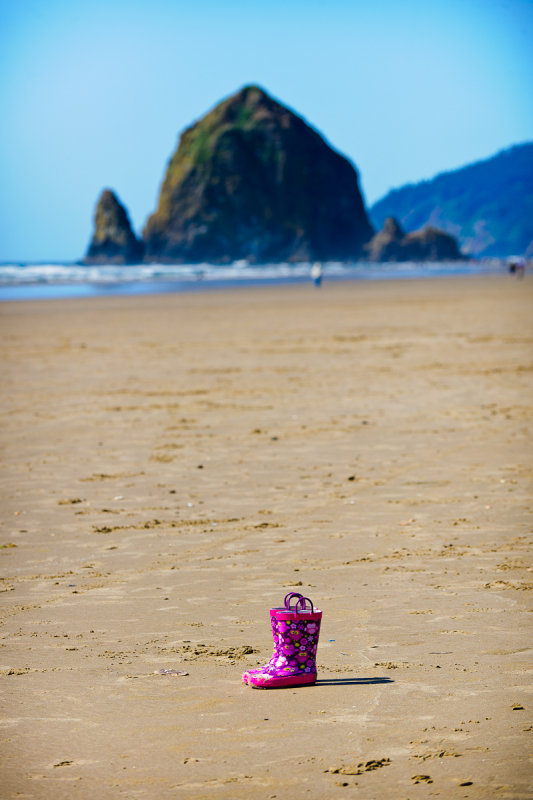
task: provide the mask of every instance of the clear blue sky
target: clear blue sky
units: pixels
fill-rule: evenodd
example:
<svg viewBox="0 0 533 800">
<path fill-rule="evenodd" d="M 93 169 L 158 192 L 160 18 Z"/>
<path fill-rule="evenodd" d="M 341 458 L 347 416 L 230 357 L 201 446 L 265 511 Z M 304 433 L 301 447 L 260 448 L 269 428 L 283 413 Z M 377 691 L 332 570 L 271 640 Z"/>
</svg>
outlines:
<svg viewBox="0 0 533 800">
<path fill-rule="evenodd" d="M 2 0 L 0 11 L 0 162 L 2 189 L 0 203 L 0 260 L 73 260 L 83 256 L 91 235 L 94 206 L 102 187 L 112 187 L 128 209 L 137 233 L 155 207 L 162 176 L 181 131 L 223 98 L 248 83 L 256 83 L 303 116 L 358 167 L 364 197 L 369 205 L 397 185 L 420 180 L 489 156 L 510 145 L 533 139 L 532 79 L 533 75 L 533 0 L 262 0 Z"/>
</svg>

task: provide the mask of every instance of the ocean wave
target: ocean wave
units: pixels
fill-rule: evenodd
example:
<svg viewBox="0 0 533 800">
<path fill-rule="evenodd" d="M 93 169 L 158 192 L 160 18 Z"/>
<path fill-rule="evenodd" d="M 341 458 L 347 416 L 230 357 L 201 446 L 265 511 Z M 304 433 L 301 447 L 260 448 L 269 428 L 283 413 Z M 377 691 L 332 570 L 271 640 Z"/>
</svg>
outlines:
<svg viewBox="0 0 533 800">
<path fill-rule="evenodd" d="M 62 263 L 0 264 L 0 300 L 48 297 L 78 296 L 111 293 L 140 293 L 188 290 L 205 285 L 229 286 L 240 284 L 300 282 L 310 280 L 311 263 L 252 265 L 243 260 L 226 265 L 200 264 L 148 264 L 125 266 L 106 264 L 95 266 Z M 351 264 L 330 261 L 324 265 L 324 279 L 354 279 L 375 280 L 493 272 L 502 267 L 496 262 L 427 262 L 377 263 L 359 262 Z"/>
</svg>

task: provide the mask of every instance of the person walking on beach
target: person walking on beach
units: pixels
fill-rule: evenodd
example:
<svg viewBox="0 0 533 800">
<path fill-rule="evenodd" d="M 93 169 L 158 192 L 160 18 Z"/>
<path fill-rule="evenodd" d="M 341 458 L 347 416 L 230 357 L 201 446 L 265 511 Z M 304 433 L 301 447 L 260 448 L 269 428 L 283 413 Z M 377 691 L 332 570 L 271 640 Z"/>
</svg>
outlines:
<svg viewBox="0 0 533 800">
<path fill-rule="evenodd" d="M 311 275 L 313 282 L 316 287 L 320 287 L 322 282 L 323 273 L 322 266 L 320 262 L 315 262 L 311 269 Z"/>
<path fill-rule="evenodd" d="M 513 256 L 508 259 L 508 270 L 511 275 L 515 275 L 519 278 L 523 278 L 525 273 L 525 258 L 517 256 Z"/>
</svg>

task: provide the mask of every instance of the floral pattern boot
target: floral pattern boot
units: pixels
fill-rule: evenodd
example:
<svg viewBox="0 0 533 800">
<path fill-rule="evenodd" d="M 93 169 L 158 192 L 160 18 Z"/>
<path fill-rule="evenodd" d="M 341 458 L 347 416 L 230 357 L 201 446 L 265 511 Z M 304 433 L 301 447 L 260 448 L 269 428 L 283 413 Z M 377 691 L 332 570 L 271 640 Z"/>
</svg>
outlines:
<svg viewBox="0 0 533 800">
<path fill-rule="evenodd" d="M 294 608 L 272 608 L 270 614 L 274 639 L 274 653 L 269 663 L 259 670 L 246 673 L 246 682 L 254 688 L 277 688 L 302 685 L 315 683 L 317 678 L 316 659 L 322 612 L 314 609 L 310 598 L 299 597 Z"/>
</svg>

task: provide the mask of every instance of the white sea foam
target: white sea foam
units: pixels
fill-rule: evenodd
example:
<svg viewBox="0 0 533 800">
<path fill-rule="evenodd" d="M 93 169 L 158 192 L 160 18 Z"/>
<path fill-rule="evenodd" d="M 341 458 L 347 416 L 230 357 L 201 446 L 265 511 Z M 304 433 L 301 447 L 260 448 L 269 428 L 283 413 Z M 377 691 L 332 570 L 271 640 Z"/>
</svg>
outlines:
<svg viewBox="0 0 533 800">
<path fill-rule="evenodd" d="M 44 263 L 38 264 L 0 264 L 0 300 L 104 294 L 109 292 L 122 293 L 142 293 L 168 291 L 187 291 L 204 284 L 213 285 L 252 284 L 261 282 L 276 283 L 310 280 L 311 263 L 251 265 L 244 261 L 238 261 L 227 265 L 199 264 L 172 265 L 155 263 L 131 266 L 106 265 L 88 266 L 77 264 Z M 419 277 L 438 275 L 493 272 L 502 268 L 498 263 L 457 262 L 395 263 L 380 264 L 360 262 L 353 264 L 330 262 L 324 265 L 324 279 L 364 279 L 368 280 Z"/>
</svg>

